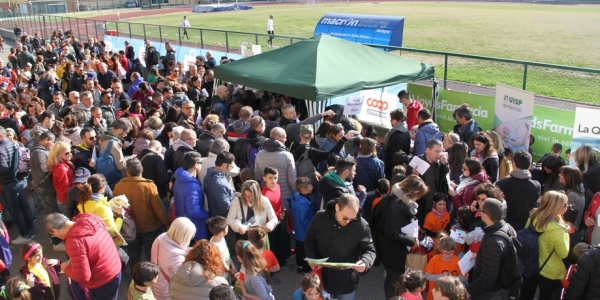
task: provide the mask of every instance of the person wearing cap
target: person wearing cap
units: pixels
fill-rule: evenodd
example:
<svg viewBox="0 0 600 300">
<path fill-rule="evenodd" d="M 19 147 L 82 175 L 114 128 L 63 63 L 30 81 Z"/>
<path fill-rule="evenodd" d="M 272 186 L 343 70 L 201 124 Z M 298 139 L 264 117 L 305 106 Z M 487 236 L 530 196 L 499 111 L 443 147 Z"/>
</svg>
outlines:
<svg viewBox="0 0 600 300">
<path fill-rule="evenodd" d="M 274 17 L 271 13 L 268 21 L 267 24 L 267 32 L 269 36 L 268 45 L 272 47 L 272 41 L 274 37 L 274 26 L 273 21 Z"/>
<path fill-rule="evenodd" d="M 481 213 L 481 219 L 486 225 L 483 229 L 484 235 L 481 241 L 479 250 L 475 259 L 471 283 L 466 286 L 468 298 L 476 300 L 481 299 L 489 300 L 502 299 L 506 296 L 507 290 L 500 288 L 497 284 L 497 280 L 502 268 L 504 258 L 509 250 L 506 246 L 507 240 L 497 233 L 503 233 L 510 237 L 516 237 L 517 234 L 513 227 L 503 220 L 504 210 L 502 202 L 500 200 L 492 198 L 488 198 L 484 200 L 480 209 Z"/>
<path fill-rule="evenodd" d="M 79 213 L 77 206 L 79 204 L 78 195 L 80 191 L 82 185 L 86 183 L 87 179 L 91 174 L 89 170 L 85 168 L 81 167 L 76 169 L 74 174 L 73 185 L 67 192 L 67 196 L 65 206 L 65 210 L 63 213 L 67 218 L 72 219 Z M 103 196 L 109 199 L 113 199 L 113 193 L 109 186 L 106 186 L 104 191 Z"/>
</svg>

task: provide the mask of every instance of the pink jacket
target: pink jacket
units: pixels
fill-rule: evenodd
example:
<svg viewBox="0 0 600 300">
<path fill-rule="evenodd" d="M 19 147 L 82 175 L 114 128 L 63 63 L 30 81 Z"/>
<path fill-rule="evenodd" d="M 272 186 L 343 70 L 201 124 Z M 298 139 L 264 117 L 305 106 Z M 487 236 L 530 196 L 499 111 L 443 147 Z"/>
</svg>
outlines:
<svg viewBox="0 0 600 300">
<path fill-rule="evenodd" d="M 165 233 L 158 236 L 153 243 L 151 251 L 151 262 L 158 264 L 161 270 L 158 276 L 158 279 L 155 285 L 152 289 L 154 295 L 157 300 L 170 300 L 169 291 L 169 284 L 170 280 L 175 274 L 184 261 L 186 255 L 188 251 L 188 247 L 182 247 Z M 169 277 L 169 281 L 165 277 L 165 273 Z"/>
</svg>

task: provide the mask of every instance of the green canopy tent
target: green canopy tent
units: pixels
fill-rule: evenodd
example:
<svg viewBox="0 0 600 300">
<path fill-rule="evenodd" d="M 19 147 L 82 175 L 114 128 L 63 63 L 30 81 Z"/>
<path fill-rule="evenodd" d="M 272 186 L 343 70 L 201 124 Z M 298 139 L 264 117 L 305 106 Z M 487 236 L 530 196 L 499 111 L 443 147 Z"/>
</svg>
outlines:
<svg viewBox="0 0 600 300">
<path fill-rule="evenodd" d="M 434 67 L 417 61 L 392 54 L 367 46 L 321 34 L 321 35 L 278 49 L 215 67 L 215 78 L 302 99 L 319 101 L 362 90 L 377 88 L 414 81 L 434 78 Z"/>
</svg>

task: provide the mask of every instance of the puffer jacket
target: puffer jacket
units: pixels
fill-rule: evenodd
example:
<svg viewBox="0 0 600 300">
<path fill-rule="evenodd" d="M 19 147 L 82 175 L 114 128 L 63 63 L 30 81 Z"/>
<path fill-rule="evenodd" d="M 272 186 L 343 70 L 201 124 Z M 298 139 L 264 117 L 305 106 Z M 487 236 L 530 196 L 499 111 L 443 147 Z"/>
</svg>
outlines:
<svg viewBox="0 0 600 300">
<path fill-rule="evenodd" d="M 174 171 L 175 171 L 183 165 L 183 158 L 186 152 L 192 151 L 196 150 L 186 142 L 182 140 L 179 139 L 174 142 L 172 149 L 174 150 L 173 155 L 172 166 Z"/>
<path fill-rule="evenodd" d="M 460 183 L 459 186 L 462 190 L 456 194 L 452 199 L 454 214 L 457 215 L 458 209 L 462 206 L 466 205 L 470 205 L 476 200 L 475 189 L 477 185 L 486 181 L 487 177 L 485 171 L 483 171 L 469 177 L 471 184 L 463 188 Z M 461 176 L 462 185 L 466 184 L 468 179 Z"/>
<path fill-rule="evenodd" d="M 565 227 L 554 221 L 550 222 L 545 228 L 537 228 L 537 219 L 534 219 L 533 224 L 538 232 L 542 233 L 539 237 L 538 241 L 539 247 L 539 265 L 541 266 L 550 255 L 553 249 L 554 252 L 543 269 L 539 274 L 548 279 L 556 280 L 560 280 L 564 278 L 566 274 L 566 269 L 562 260 L 567 257 L 569 253 L 570 237 Z"/>
<path fill-rule="evenodd" d="M 48 174 L 47 165 L 46 163 L 48 158 L 49 153 L 49 149 L 45 148 L 45 146 L 37 145 L 33 147 L 30 153 L 30 158 L 31 174 L 33 179 L 36 184 L 36 187 L 41 188 L 37 184 L 42 182 L 47 174 Z"/>
<path fill-rule="evenodd" d="M 227 280 L 220 276 L 216 276 L 210 280 L 203 274 L 202 266 L 198 262 L 189 261 L 180 266 L 175 275 L 172 279 L 169 288 L 169 293 L 172 300 L 183 300 L 192 299 L 209 300 L 209 296 L 210 290 L 216 286 L 223 284 L 228 284 Z"/>
<path fill-rule="evenodd" d="M 572 276 L 564 298 L 566 300 L 600 300 L 600 248 L 595 246 L 590 249 L 591 250 L 582 256 L 578 262 L 576 271 Z"/>
<path fill-rule="evenodd" d="M 404 196 L 398 184 L 395 184 L 392 188 L 392 193 L 384 196 L 380 202 L 376 205 L 372 214 L 372 226 L 373 238 L 377 252 L 377 256 L 386 267 L 398 272 L 402 272 L 405 267 L 406 258 L 408 254 L 407 247 L 412 247 L 416 242 L 414 238 L 403 233 L 400 229 L 409 224 L 415 220 L 416 203 L 412 200 Z M 409 205 L 414 207 L 412 212 Z"/>
<path fill-rule="evenodd" d="M 230 185 L 225 173 L 215 169 L 214 166 L 208 169 L 203 181 L 204 190 L 207 197 L 209 212 L 212 217 L 218 215 L 226 218 L 234 196 L 234 191 Z"/>
<path fill-rule="evenodd" d="M 502 220 L 500 222 L 483 228 L 484 233 L 478 253 L 482 253 L 476 257 L 475 265 L 473 269 L 473 280 L 466 288 L 472 299 L 501 300 L 503 299 L 499 292 L 501 289 L 497 284 L 498 279 L 503 261 L 506 255 L 507 247 L 507 240 L 499 236 L 494 234 L 499 231 L 503 232 L 507 235 L 512 237 L 517 235 L 516 231 L 507 223 Z"/>
<path fill-rule="evenodd" d="M 157 237 L 153 243 L 151 251 L 151 261 L 159 266 L 162 272 L 159 272 L 158 278 L 156 283 L 152 288 L 153 294 L 157 300 L 170 300 L 169 291 L 169 282 L 165 279 L 164 274 L 168 276 L 170 281 L 184 261 L 188 250 L 187 247 L 180 245 L 176 242 L 166 233 L 163 233 Z"/>
<path fill-rule="evenodd" d="M 385 169 L 383 161 L 379 160 L 375 155 L 368 156 L 362 155 L 358 155 L 356 158 L 356 174 L 353 181 L 354 190 L 358 190 L 358 185 L 363 185 L 366 189 L 368 195 L 375 195 L 376 185 L 378 180 L 385 177 L 384 173 Z"/>
<path fill-rule="evenodd" d="M 427 143 L 430 139 L 435 138 L 441 141 L 442 137 L 438 125 L 432 121 L 433 122 L 425 122 L 419 125 L 415 138 L 413 150 L 413 155 L 421 155 L 425 153 Z"/>
<path fill-rule="evenodd" d="M 66 234 L 64 238 L 66 253 L 70 259 L 70 264 L 63 270 L 66 276 L 90 289 L 102 287 L 114 279 L 121 271 L 121 260 L 112 239 L 107 231 L 104 221 L 100 217 L 87 213 L 76 216 L 73 220 L 75 223 Z"/>
<path fill-rule="evenodd" d="M 14 174 L 14 171 L 18 162 L 13 159 L 16 150 L 18 152 L 18 148 L 14 142 L 5 137 L 4 139 L 0 140 L 0 185 L 4 185 L 16 182 L 16 178 Z"/>
<path fill-rule="evenodd" d="M 134 144 L 134 148 L 132 153 L 133 155 L 137 155 L 143 151 L 141 150 L 147 149 L 149 145 L 150 141 L 150 140 L 147 139 L 142 137 L 138 137 L 135 141 Z"/>
<path fill-rule="evenodd" d="M 88 200 L 83 204 L 78 204 L 77 208 L 80 213 L 84 213 L 93 214 L 101 218 L 105 223 L 106 227 L 111 228 L 117 232 L 119 232 L 121 228 L 122 224 L 122 219 L 118 218 L 115 222 L 114 216 L 112 210 L 107 201 L 107 198 L 102 195 L 96 194 L 92 194 L 92 199 Z"/>
<path fill-rule="evenodd" d="M 198 140 L 196 143 L 195 149 L 204 157 L 208 156 L 208 153 L 213 143 L 216 138 L 215 134 L 210 131 L 206 130 L 205 130 L 198 136 Z"/>
<path fill-rule="evenodd" d="M 320 150 L 324 152 L 330 152 L 330 150 L 334 148 L 338 143 L 338 141 L 333 140 L 328 137 L 324 140 L 322 142 L 319 148 L 319 150 Z M 325 160 L 318 162 L 317 171 L 322 174 L 326 173 L 327 168 L 327 164 L 326 160 Z M 343 149 L 338 152 L 334 154 L 338 154 L 341 157 L 345 157 L 346 155 L 345 151 Z"/>
<path fill-rule="evenodd" d="M 73 163 L 70 161 L 61 161 L 52 171 L 53 182 L 56 192 L 56 197 L 59 202 L 63 204 L 66 203 L 67 193 L 69 189 L 73 186 L 73 180 L 75 171 Z"/>
<path fill-rule="evenodd" d="M 134 99 L 133 95 L 134 95 L 135 92 L 139 90 L 139 85 L 144 81 L 144 77 L 140 77 L 136 79 L 130 86 L 127 93 L 130 98 Z M 144 100 L 143 98 L 142 100 Z"/>
<path fill-rule="evenodd" d="M 258 152 L 256 157 L 254 170 L 255 172 L 255 178 L 259 179 L 263 177 L 264 173 L 264 169 L 268 166 L 274 166 L 278 171 L 279 178 L 278 182 L 281 188 L 281 200 L 289 200 L 296 191 L 296 180 L 297 176 L 296 169 L 296 165 L 292 154 L 286 150 L 285 146 L 279 141 L 271 139 L 267 139 L 264 144 L 264 149 Z M 289 202 L 284 201 L 284 205 Z"/>
<path fill-rule="evenodd" d="M 310 225 L 305 237 L 305 254 L 307 258 L 313 258 L 317 259 L 329 257 L 328 262 L 356 262 L 361 260 L 366 264 L 365 272 L 369 271 L 373 264 L 375 259 L 375 248 L 371 236 L 371 232 L 368 223 L 361 217 L 345 226 L 341 226 L 335 219 L 335 207 L 336 201 L 330 201 L 326 206 L 324 210 L 317 212 Z M 322 268 L 322 275 L 324 287 L 329 293 L 336 294 L 345 294 L 350 293 L 356 290 L 358 283 L 358 273 L 353 269 L 349 269 L 341 270 L 329 268 Z"/>
<path fill-rule="evenodd" d="M 204 239 L 208 238 L 208 232 L 206 222 L 210 216 L 208 212 L 203 209 L 205 201 L 201 185 L 197 178 L 193 176 L 187 171 L 182 168 L 176 170 L 174 175 L 176 180 L 173 189 L 176 217 L 187 217 L 193 222 L 196 228 L 196 232 L 194 240 Z"/>
</svg>

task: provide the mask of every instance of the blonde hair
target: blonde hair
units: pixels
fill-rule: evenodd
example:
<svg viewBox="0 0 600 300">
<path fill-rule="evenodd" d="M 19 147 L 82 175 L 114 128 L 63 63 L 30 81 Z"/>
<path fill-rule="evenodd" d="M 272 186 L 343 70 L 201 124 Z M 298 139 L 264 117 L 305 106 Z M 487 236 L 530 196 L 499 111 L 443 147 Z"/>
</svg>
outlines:
<svg viewBox="0 0 600 300">
<path fill-rule="evenodd" d="M 574 159 L 578 167 L 582 173 L 586 173 L 590 164 L 593 164 L 597 162 L 597 155 L 595 150 L 590 146 L 583 146 L 576 149 L 574 155 Z"/>
<path fill-rule="evenodd" d="M 46 163 L 47 165 L 48 171 L 52 171 L 54 167 L 55 167 L 62 161 L 61 156 L 63 154 L 71 151 L 71 146 L 65 142 L 64 141 L 60 141 L 53 146 L 48 155 L 48 158 Z"/>
<path fill-rule="evenodd" d="M 563 219 L 561 213 L 565 206 L 568 202 L 568 198 L 566 194 L 562 191 L 547 191 L 542 197 L 541 203 L 539 208 L 535 209 L 532 213 L 530 218 L 532 221 L 537 220 L 535 225 L 537 229 L 544 230 L 550 222 L 555 221 L 564 226 L 565 224 Z"/>
<path fill-rule="evenodd" d="M 439 277 L 435 283 L 435 290 L 440 291 L 442 296 L 446 297 L 451 300 L 463 300 L 466 291 L 463 285 L 457 277 L 449 276 L 443 276 Z"/>
<path fill-rule="evenodd" d="M 194 237 L 196 233 L 196 228 L 192 221 L 186 217 L 177 217 L 171 224 L 168 231 L 167 230 L 167 235 L 185 249 L 189 246 L 190 242 Z"/>
<path fill-rule="evenodd" d="M 263 197 L 261 193 L 260 186 L 257 181 L 253 180 L 248 180 L 243 183 L 241 188 L 242 194 L 240 197 L 240 201 L 245 205 L 250 207 L 245 199 L 244 192 L 247 191 L 251 193 L 253 198 L 252 205 L 253 210 L 257 213 L 261 213 L 265 210 L 263 201 Z"/>
<path fill-rule="evenodd" d="M 415 175 L 411 175 L 402 181 L 403 182 L 398 183 L 399 187 L 403 193 L 407 197 L 412 200 L 415 201 L 421 198 L 426 194 L 428 190 L 427 186 L 421 178 Z"/>
<path fill-rule="evenodd" d="M 496 149 L 497 153 L 504 153 L 504 146 L 502 140 L 497 132 L 490 130 L 491 131 L 487 131 L 487 133 L 490 138 L 491 139 L 495 149 Z"/>
</svg>

